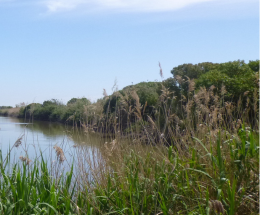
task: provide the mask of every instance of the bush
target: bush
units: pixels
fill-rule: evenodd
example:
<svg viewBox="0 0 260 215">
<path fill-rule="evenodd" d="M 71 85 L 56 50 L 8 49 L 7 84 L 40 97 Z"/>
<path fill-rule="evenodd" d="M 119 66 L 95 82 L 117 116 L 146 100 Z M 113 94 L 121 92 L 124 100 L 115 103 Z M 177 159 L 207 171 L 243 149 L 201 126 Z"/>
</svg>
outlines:
<svg viewBox="0 0 260 215">
<path fill-rule="evenodd" d="M 196 81 L 196 88 L 202 87 L 206 87 L 208 89 L 213 85 L 220 91 L 223 84 L 226 88 L 228 98 L 232 98 L 236 101 L 240 98 L 238 97 L 246 92 L 251 98 L 255 89 L 257 89 L 257 85 L 256 72 L 250 68 L 250 66 L 242 61 L 236 61 L 220 64 L 217 70 L 212 70 L 200 76 Z"/>
</svg>

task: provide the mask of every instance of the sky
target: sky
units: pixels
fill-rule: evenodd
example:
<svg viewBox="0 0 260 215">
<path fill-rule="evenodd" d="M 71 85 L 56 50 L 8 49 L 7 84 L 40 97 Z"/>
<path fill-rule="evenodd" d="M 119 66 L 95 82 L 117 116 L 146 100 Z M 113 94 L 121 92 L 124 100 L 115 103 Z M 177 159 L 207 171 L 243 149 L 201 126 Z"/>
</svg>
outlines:
<svg viewBox="0 0 260 215">
<path fill-rule="evenodd" d="M 240 59 L 246 61 L 259 59 L 259 0 L 115 0 L 0 0 L 0 99 L 0 106 L 5 105 L 14 106 L 22 102 L 29 103 L 37 102 L 41 103 L 46 100 L 57 99 L 65 103 L 73 97 L 77 98 L 86 97 L 93 102 L 102 97 L 104 88 L 111 95 L 115 81 L 119 89 L 129 85 L 145 81 L 161 81 L 159 61 L 163 70 L 164 79 L 172 77 L 171 71 L 173 67 L 186 63 L 191 63 L 195 64 L 205 62 L 221 63 Z"/>
</svg>

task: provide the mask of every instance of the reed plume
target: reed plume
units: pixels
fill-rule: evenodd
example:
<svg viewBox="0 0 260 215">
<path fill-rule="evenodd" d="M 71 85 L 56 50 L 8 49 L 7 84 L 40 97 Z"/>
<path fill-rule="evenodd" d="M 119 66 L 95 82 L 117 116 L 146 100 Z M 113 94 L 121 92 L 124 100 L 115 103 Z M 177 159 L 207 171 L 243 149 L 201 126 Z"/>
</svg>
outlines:
<svg viewBox="0 0 260 215">
<path fill-rule="evenodd" d="M 29 165 L 31 161 L 28 157 L 26 157 L 20 156 L 19 159 L 23 162 L 27 164 L 25 165 Z"/>
<path fill-rule="evenodd" d="M 103 88 L 103 95 L 104 97 L 108 97 L 108 95 L 105 88 L 104 90 Z"/>
<path fill-rule="evenodd" d="M 220 213 L 223 215 L 225 214 L 225 211 L 222 203 L 218 200 L 210 200 L 210 209 L 214 210 L 215 212 Z"/>
<path fill-rule="evenodd" d="M 62 148 L 61 148 L 58 146 L 54 146 L 53 148 L 55 149 L 57 158 L 61 164 L 63 161 L 65 161 L 65 156 L 63 151 Z"/>
<path fill-rule="evenodd" d="M 22 142 L 21 141 L 23 137 L 23 136 L 19 138 L 18 138 L 15 143 L 14 145 L 15 147 L 19 147 L 20 146 Z"/>
<path fill-rule="evenodd" d="M 131 94 L 132 97 L 135 101 L 135 108 L 136 112 L 135 113 L 138 118 L 138 119 L 142 119 L 142 116 L 141 111 L 142 107 L 139 100 L 139 96 L 137 95 L 136 91 L 132 91 Z"/>
<path fill-rule="evenodd" d="M 160 63 L 159 61 L 160 74 L 161 78 L 163 78 L 163 73 L 162 68 Z"/>
</svg>

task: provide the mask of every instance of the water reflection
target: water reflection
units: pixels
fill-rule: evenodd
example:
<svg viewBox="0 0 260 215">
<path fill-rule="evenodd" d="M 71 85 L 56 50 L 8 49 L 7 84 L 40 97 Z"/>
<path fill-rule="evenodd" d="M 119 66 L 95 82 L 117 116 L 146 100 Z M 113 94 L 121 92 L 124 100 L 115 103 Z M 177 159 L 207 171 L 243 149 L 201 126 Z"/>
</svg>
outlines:
<svg viewBox="0 0 260 215">
<path fill-rule="evenodd" d="M 12 157 L 15 158 L 28 154 L 29 158 L 32 160 L 37 157 L 42 153 L 44 157 L 48 160 L 52 161 L 55 157 L 55 151 L 53 148 L 54 145 L 60 146 L 63 150 L 67 161 L 70 162 L 72 158 L 77 151 L 77 147 L 74 146 L 79 146 L 83 147 L 86 151 L 90 146 L 93 151 L 93 147 L 98 149 L 102 141 L 99 136 L 93 135 L 87 135 L 79 128 L 75 128 L 58 123 L 45 122 L 39 121 L 35 121 L 31 122 L 20 119 L 8 117 L 0 117 L 0 147 L 3 153 L 3 156 L 6 156 L 8 151 L 19 137 L 23 137 L 21 147 L 15 148 L 12 151 Z"/>
<path fill-rule="evenodd" d="M 2 117 L 7 123 L 11 123 L 17 125 L 21 125 L 19 126 L 23 127 L 23 125 L 27 125 L 27 128 L 35 132 L 42 133 L 43 135 L 50 136 L 59 136 L 64 134 L 64 131 L 71 129 L 70 126 L 66 126 L 60 123 L 49 122 L 43 121 L 27 121 L 23 119 L 12 118 L 8 117 Z M 1 118 L 0 117 L 0 122 L 1 122 Z M 1 126 L 1 123 L 0 124 Z"/>
</svg>

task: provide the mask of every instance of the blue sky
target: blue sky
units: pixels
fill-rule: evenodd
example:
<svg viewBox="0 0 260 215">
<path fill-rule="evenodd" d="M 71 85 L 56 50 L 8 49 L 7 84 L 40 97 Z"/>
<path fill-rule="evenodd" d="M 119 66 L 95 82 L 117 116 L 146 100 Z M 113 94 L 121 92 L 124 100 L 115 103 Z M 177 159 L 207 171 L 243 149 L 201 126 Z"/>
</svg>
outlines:
<svg viewBox="0 0 260 215">
<path fill-rule="evenodd" d="M 13 105 L 23 102 L 29 103 L 37 102 L 41 103 L 45 100 L 55 98 L 65 102 L 74 97 L 85 97 L 93 101 L 102 97 L 103 87 L 110 93 L 116 79 L 119 89 L 131 84 L 146 81 L 160 80 L 158 62 L 160 61 L 165 79 L 172 76 L 170 72 L 172 68 L 184 63 L 217 62 L 226 62 L 240 59 L 246 61 L 259 59 L 259 5 L 258 0 L 152 0 L 30 0 L 0 0 L 0 72 L 1 76 L 0 91 L 0 105 Z"/>
</svg>

